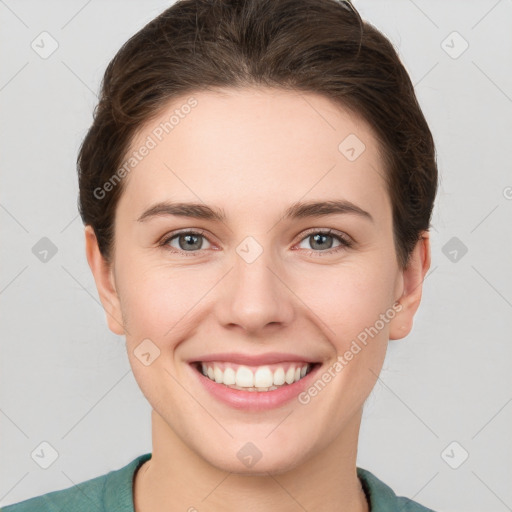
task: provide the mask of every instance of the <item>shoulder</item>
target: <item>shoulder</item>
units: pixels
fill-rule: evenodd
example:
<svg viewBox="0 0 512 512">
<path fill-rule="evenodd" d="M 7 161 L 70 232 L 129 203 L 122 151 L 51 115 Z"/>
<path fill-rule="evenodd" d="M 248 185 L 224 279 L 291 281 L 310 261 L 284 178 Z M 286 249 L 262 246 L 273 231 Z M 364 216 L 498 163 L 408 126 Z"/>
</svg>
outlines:
<svg viewBox="0 0 512 512">
<path fill-rule="evenodd" d="M 61 512 L 74 510 L 79 511 L 88 509 L 102 511 L 103 491 L 108 475 L 107 474 L 86 481 L 71 487 L 60 490 L 50 492 L 46 494 L 34 497 L 18 503 L 1 508 L 1 512 Z"/>
<path fill-rule="evenodd" d="M 138 457 L 125 466 L 121 468 L 83 482 L 71 487 L 34 497 L 18 503 L 2 507 L 0 512 L 79 512 L 93 510 L 99 512 L 106 511 L 133 512 L 133 477 L 137 468 L 150 458 L 152 454 L 145 454 Z"/>
<path fill-rule="evenodd" d="M 370 512 L 394 512 L 399 509 L 402 512 L 436 512 L 431 509 L 426 507 L 415 501 L 406 497 L 397 496 L 391 488 L 379 479 L 371 472 L 363 468 L 357 467 L 357 474 L 360 480 L 370 505 Z"/>
</svg>

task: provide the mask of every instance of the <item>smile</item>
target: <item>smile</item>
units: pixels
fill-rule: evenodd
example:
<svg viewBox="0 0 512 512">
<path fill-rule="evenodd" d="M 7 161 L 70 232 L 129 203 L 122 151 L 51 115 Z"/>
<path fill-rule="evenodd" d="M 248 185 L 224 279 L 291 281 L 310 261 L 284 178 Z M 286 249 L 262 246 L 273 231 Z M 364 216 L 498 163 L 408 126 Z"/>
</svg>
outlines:
<svg viewBox="0 0 512 512">
<path fill-rule="evenodd" d="M 313 364 L 301 362 L 294 362 L 278 363 L 269 365 L 255 366 L 240 365 L 229 362 L 210 362 L 196 362 L 196 367 L 204 376 L 217 383 L 222 384 L 230 388 L 246 391 L 255 391 L 264 392 L 276 390 L 280 387 L 292 384 L 302 379 L 311 371 Z"/>
</svg>

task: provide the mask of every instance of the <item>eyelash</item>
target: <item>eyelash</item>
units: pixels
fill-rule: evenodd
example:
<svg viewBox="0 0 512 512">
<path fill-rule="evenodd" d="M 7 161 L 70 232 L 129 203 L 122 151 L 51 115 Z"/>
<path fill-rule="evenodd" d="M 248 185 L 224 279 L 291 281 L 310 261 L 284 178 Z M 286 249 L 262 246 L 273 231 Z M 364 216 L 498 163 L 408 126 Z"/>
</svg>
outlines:
<svg viewBox="0 0 512 512">
<path fill-rule="evenodd" d="M 349 249 L 353 247 L 354 243 L 348 236 L 330 229 L 325 230 L 316 228 L 309 229 L 298 242 L 300 243 L 312 234 L 318 234 L 331 236 L 339 241 L 340 245 L 332 249 L 322 251 L 316 250 L 306 250 L 307 254 L 316 257 L 322 257 L 325 255 L 330 255 L 340 252 L 338 251 Z M 180 235 L 191 235 L 207 237 L 205 235 L 206 231 L 200 230 L 186 230 L 182 231 L 174 232 L 164 238 L 162 241 L 158 243 L 158 246 L 175 253 L 193 257 L 198 256 L 201 251 L 189 251 L 177 250 L 167 245 L 173 239 Z"/>
</svg>

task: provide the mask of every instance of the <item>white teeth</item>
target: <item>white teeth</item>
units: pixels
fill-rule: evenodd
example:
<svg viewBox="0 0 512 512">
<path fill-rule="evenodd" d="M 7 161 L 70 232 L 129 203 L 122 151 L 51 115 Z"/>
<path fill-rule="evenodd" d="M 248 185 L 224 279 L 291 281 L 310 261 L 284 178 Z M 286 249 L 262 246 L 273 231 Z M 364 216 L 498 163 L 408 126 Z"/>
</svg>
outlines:
<svg viewBox="0 0 512 512">
<path fill-rule="evenodd" d="M 220 383 L 224 382 L 223 381 L 223 373 L 221 369 L 216 365 L 214 367 L 214 376 L 215 382 Z"/>
<path fill-rule="evenodd" d="M 223 383 L 226 385 L 232 385 L 236 384 L 236 376 L 235 371 L 231 368 L 226 368 L 223 375 Z"/>
<path fill-rule="evenodd" d="M 240 366 L 236 373 L 236 385 L 240 387 L 254 387 L 254 376 L 251 370 L 244 366 Z"/>
<path fill-rule="evenodd" d="M 274 375 L 273 384 L 277 386 L 283 385 L 285 381 L 285 374 L 284 369 L 281 367 L 274 372 Z"/>
<path fill-rule="evenodd" d="M 242 365 L 235 365 L 236 369 L 232 367 L 227 363 L 217 363 L 201 363 L 202 374 L 214 381 L 236 389 L 241 389 L 249 391 L 270 391 L 286 384 L 290 385 L 304 377 L 312 365 L 301 363 L 292 363 L 285 372 L 283 366 L 278 366 L 274 371 L 268 366 L 264 366 L 258 367 L 254 373 L 249 367 Z"/>
<path fill-rule="evenodd" d="M 293 383 L 295 379 L 295 368 L 291 367 L 287 370 L 286 374 L 285 381 L 289 384 Z"/>
<path fill-rule="evenodd" d="M 273 375 L 269 367 L 259 367 L 254 375 L 254 386 L 260 388 L 267 388 L 273 385 Z"/>
</svg>

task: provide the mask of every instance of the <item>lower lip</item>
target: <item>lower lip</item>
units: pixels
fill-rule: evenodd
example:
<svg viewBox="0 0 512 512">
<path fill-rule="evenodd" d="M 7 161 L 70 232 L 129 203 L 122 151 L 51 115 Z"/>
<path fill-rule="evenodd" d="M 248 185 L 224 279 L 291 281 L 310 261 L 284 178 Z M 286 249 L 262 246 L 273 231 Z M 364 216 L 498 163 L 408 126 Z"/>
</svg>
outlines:
<svg viewBox="0 0 512 512">
<path fill-rule="evenodd" d="M 193 371 L 198 377 L 200 381 L 209 393 L 219 400 L 236 409 L 252 411 L 262 411 L 277 408 L 292 400 L 309 387 L 321 366 L 318 363 L 307 375 L 298 381 L 291 384 L 285 385 L 275 390 L 269 391 L 244 391 L 230 388 L 222 384 L 220 384 L 206 377 L 193 365 L 191 365 Z"/>
</svg>

